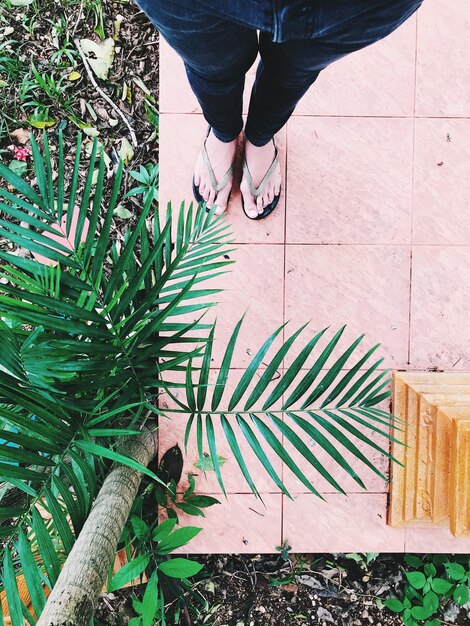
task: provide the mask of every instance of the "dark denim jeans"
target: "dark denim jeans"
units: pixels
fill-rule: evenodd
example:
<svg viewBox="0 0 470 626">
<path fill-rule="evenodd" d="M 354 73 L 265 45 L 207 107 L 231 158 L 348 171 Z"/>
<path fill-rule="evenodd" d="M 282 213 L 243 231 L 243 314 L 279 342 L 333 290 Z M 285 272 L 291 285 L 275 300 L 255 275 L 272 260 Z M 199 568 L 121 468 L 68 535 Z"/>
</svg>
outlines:
<svg viewBox="0 0 470 626">
<path fill-rule="evenodd" d="M 282 128 L 293 112 L 298 102 L 318 76 L 321 70 L 337 59 L 373 43 L 391 33 L 418 9 L 423 0 L 137 0 L 139 5 L 167 41 L 183 59 L 190 84 L 199 102 L 205 118 L 219 139 L 228 142 L 237 137 L 243 127 L 242 112 L 242 98 L 246 72 L 254 62 L 259 51 L 261 58 L 251 96 L 245 135 L 256 146 L 265 145 Z M 367 76 L 359 76 L 357 80 L 367 80 Z"/>
</svg>

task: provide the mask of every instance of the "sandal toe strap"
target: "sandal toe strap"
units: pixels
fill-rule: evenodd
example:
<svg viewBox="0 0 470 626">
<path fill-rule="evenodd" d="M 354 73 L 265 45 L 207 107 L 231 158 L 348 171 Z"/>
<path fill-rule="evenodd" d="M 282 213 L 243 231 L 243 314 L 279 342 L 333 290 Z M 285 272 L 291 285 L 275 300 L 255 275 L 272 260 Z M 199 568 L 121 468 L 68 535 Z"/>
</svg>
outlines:
<svg viewBox="0 0 470 626">
<path fill-rule="evenodd" d="M 258 187 L 255 186 L 250 172 L 247 163 L 246 158 L 244 159 L 243 168 L 244 175 L 246 176 L 249 189 L 251 193 L 255 198 L 262 194 L 266 186 L 270 180 L 279 162 L 278 157 L 278 150 L 275 145 L 275 155 L 272 162 L 270 166 Z"/>
<path fill-rule="evenodd" d="M 209 175 L 209 179 L 212 187 L 216 193 L 220 191 L 226 186 L 233 174 L 234 166 L 234 160 L 230 167 L 219 183 L 217 180 L 208 155 L 206 147 L 204 142 L 202 150 L 203 159 Z"/>
</svg>

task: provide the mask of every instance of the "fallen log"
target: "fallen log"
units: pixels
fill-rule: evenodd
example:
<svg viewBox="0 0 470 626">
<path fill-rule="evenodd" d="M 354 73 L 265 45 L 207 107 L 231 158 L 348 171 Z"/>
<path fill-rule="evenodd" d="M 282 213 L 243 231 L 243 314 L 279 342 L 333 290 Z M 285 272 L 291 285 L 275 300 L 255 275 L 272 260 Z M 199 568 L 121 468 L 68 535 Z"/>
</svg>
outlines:
<svg viewBox="0 0 470 626">
<path fill-rule="evenodd" d="M 115 465 L 106 478 L 80 534 L 68 557 L 36 626 L 88 626 L 111 564 L 114 560 L 119 539 L 133 503 L 141 480 L 141 472 L 123 465 Z M 133 458 L 146 467 L 157 452 L 157 430 L 145 430 L 141 436 L 126 438 L 119 451 L 124 454 Z"/>
</svg>

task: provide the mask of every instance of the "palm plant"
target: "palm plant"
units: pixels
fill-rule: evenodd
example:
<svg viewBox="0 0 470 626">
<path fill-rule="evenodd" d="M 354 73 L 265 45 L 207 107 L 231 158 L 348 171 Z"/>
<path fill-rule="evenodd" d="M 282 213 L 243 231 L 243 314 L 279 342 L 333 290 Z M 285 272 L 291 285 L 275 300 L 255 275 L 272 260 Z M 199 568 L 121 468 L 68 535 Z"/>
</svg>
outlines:
<svg viewBox="0 0 470 626">
<path fill-rule="evenodd" d="M 271 449 L 310 491 L 322 496 L 297 465 L 284 444 L 289 443 L 336 490 L 343 490 L 338 480 L 298 434 L 307 435 L 342 471 L 364 486 L 355 468 L 344 459 L 343 449 L 385 479 L 359 445 L 390 457 L 387 446 L 380 446 L 364 432 L 365 428 L 388 440 L 393 417 L 376 406 L 389 395 L 387 372 L 379 369 L 383 359 L 369 363 L 378 346 L 355 359 L 361 336 L 335 358 L 343 328 L 328 340 L 326 329 L 315 334 L 297 354 L 295 342 L 305 327 L 299 329 L 278 346 L 283 327 L 277 329 L 259 349 L 227 400 L 227 384 L 242 319 L 236 326 L 228 343 L 215 385 L 208 384 L 216 325 L 202 319 L 219 289 L 205 283 L 227 271 L 230 236 L 228 225 L 201 206 L 181 207 L 174 220 L 172 209 L 153 216 L 155 188 L 149 189 L 134 225 L 126 230 L 122 247 L 110 241 L 114 210 L 119 203 L 123 165 L 118 165 L 110 193 L 105 193 L 105 163 L 95 140 L 88 165 L 83 169 L 82 140 L 78 137 L 70 185 L 65 188 L 64 175 L 66 165 L 62 135 L 53 160 L 48 138 L 44 135 L 43 155 L 35 140 L 31 139 L 37 185 L 33 187 L 0 163 L 0 174 L 8 184 L 0 190 L 0 238 L 48 259 L 48 264 L 0 250 L 0 423 L 2 430 L 0 449 L 0 539 L 4 544 L 1 582 L 14 626 L 22 625 L 24 616 L 33 624 L 14 578 L 23 571 L 35 614 L 39 616 L 45 604 L 45 587 L 51 588 L 85 521 L 111 461 L 136 468 L 158 481 L 154 473 L 116 448 L 122 436 L 139 436 L 144 428 L 157 429 L 159 415 L 187 415 L 185 444 L 194 428 L 199 456 L 209 455 L 221 487 L 225 491 L 218 453 L 217 421 L 253 494 L 260 496 L 241 449 L 242 438 L 280 489 L 290 495 L 265 451 Z M 277 370 L 292 352 L 291 363 L 270 393 L 268 387 Z M 157 397 L 163 391 L 174 400 L 174 408 L 160 410 Z M 70 241 L 70 248 L 54 236 L 61 227 Z M 170 382 L 175 372 L 183 375 L 185 383 Z M 180 321 L 184 314 L 197 318 L 189 322 Z"/>
</svg>

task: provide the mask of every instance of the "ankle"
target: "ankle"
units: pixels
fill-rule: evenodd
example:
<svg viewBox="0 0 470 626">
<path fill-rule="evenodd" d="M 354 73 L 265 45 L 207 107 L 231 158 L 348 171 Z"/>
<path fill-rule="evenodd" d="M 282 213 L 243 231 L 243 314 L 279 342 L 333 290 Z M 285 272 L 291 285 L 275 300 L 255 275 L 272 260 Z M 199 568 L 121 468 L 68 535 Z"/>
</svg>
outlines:
<svg viewBox="0 0 470 626">
<path fill-rule="evenodd" d="M 217 149 L 224 149 L 228 151 L 234 150 L 232 149 L 237 143 L 237 138 L 232 140 L 228 142 L 222 141 L 216 137 L 213 133 L 210 133 L 206 139 L 206 147 L 213 147 Z"/>
<path fill-rule="evenodd" d="M 208 133 L 206 141 L 212 140 L 213 143 L 228 145 L 238 142 L 239 133 L 235 136 L 230 137 L 232 138 L 227 138 L 227 136 L 222 136 L 215 132 L 214 128 L 210 128 L 209 135 Z"/>
<path fill-rule="evenodd" d="M 245 152 L 248 154 L 258 154 L 274 153 L 274 144 L 273 140 L 272 140 L 265 144 L 261 146 L 256 145 L 252 143 L 247 139 L 245 141 Z"/>
<path fill-rule="evenodd" d="M 275 140 L 274 136 L 268 139 L 264 139 L 252 138 L 251 134 L 248 129 L 245 129 L 243 134 L 244 134 L 245 143 L 248 144 L 254 148 L 259 149 L 266 148 L 266 146 L 272 145 Z"/>
</svg>

